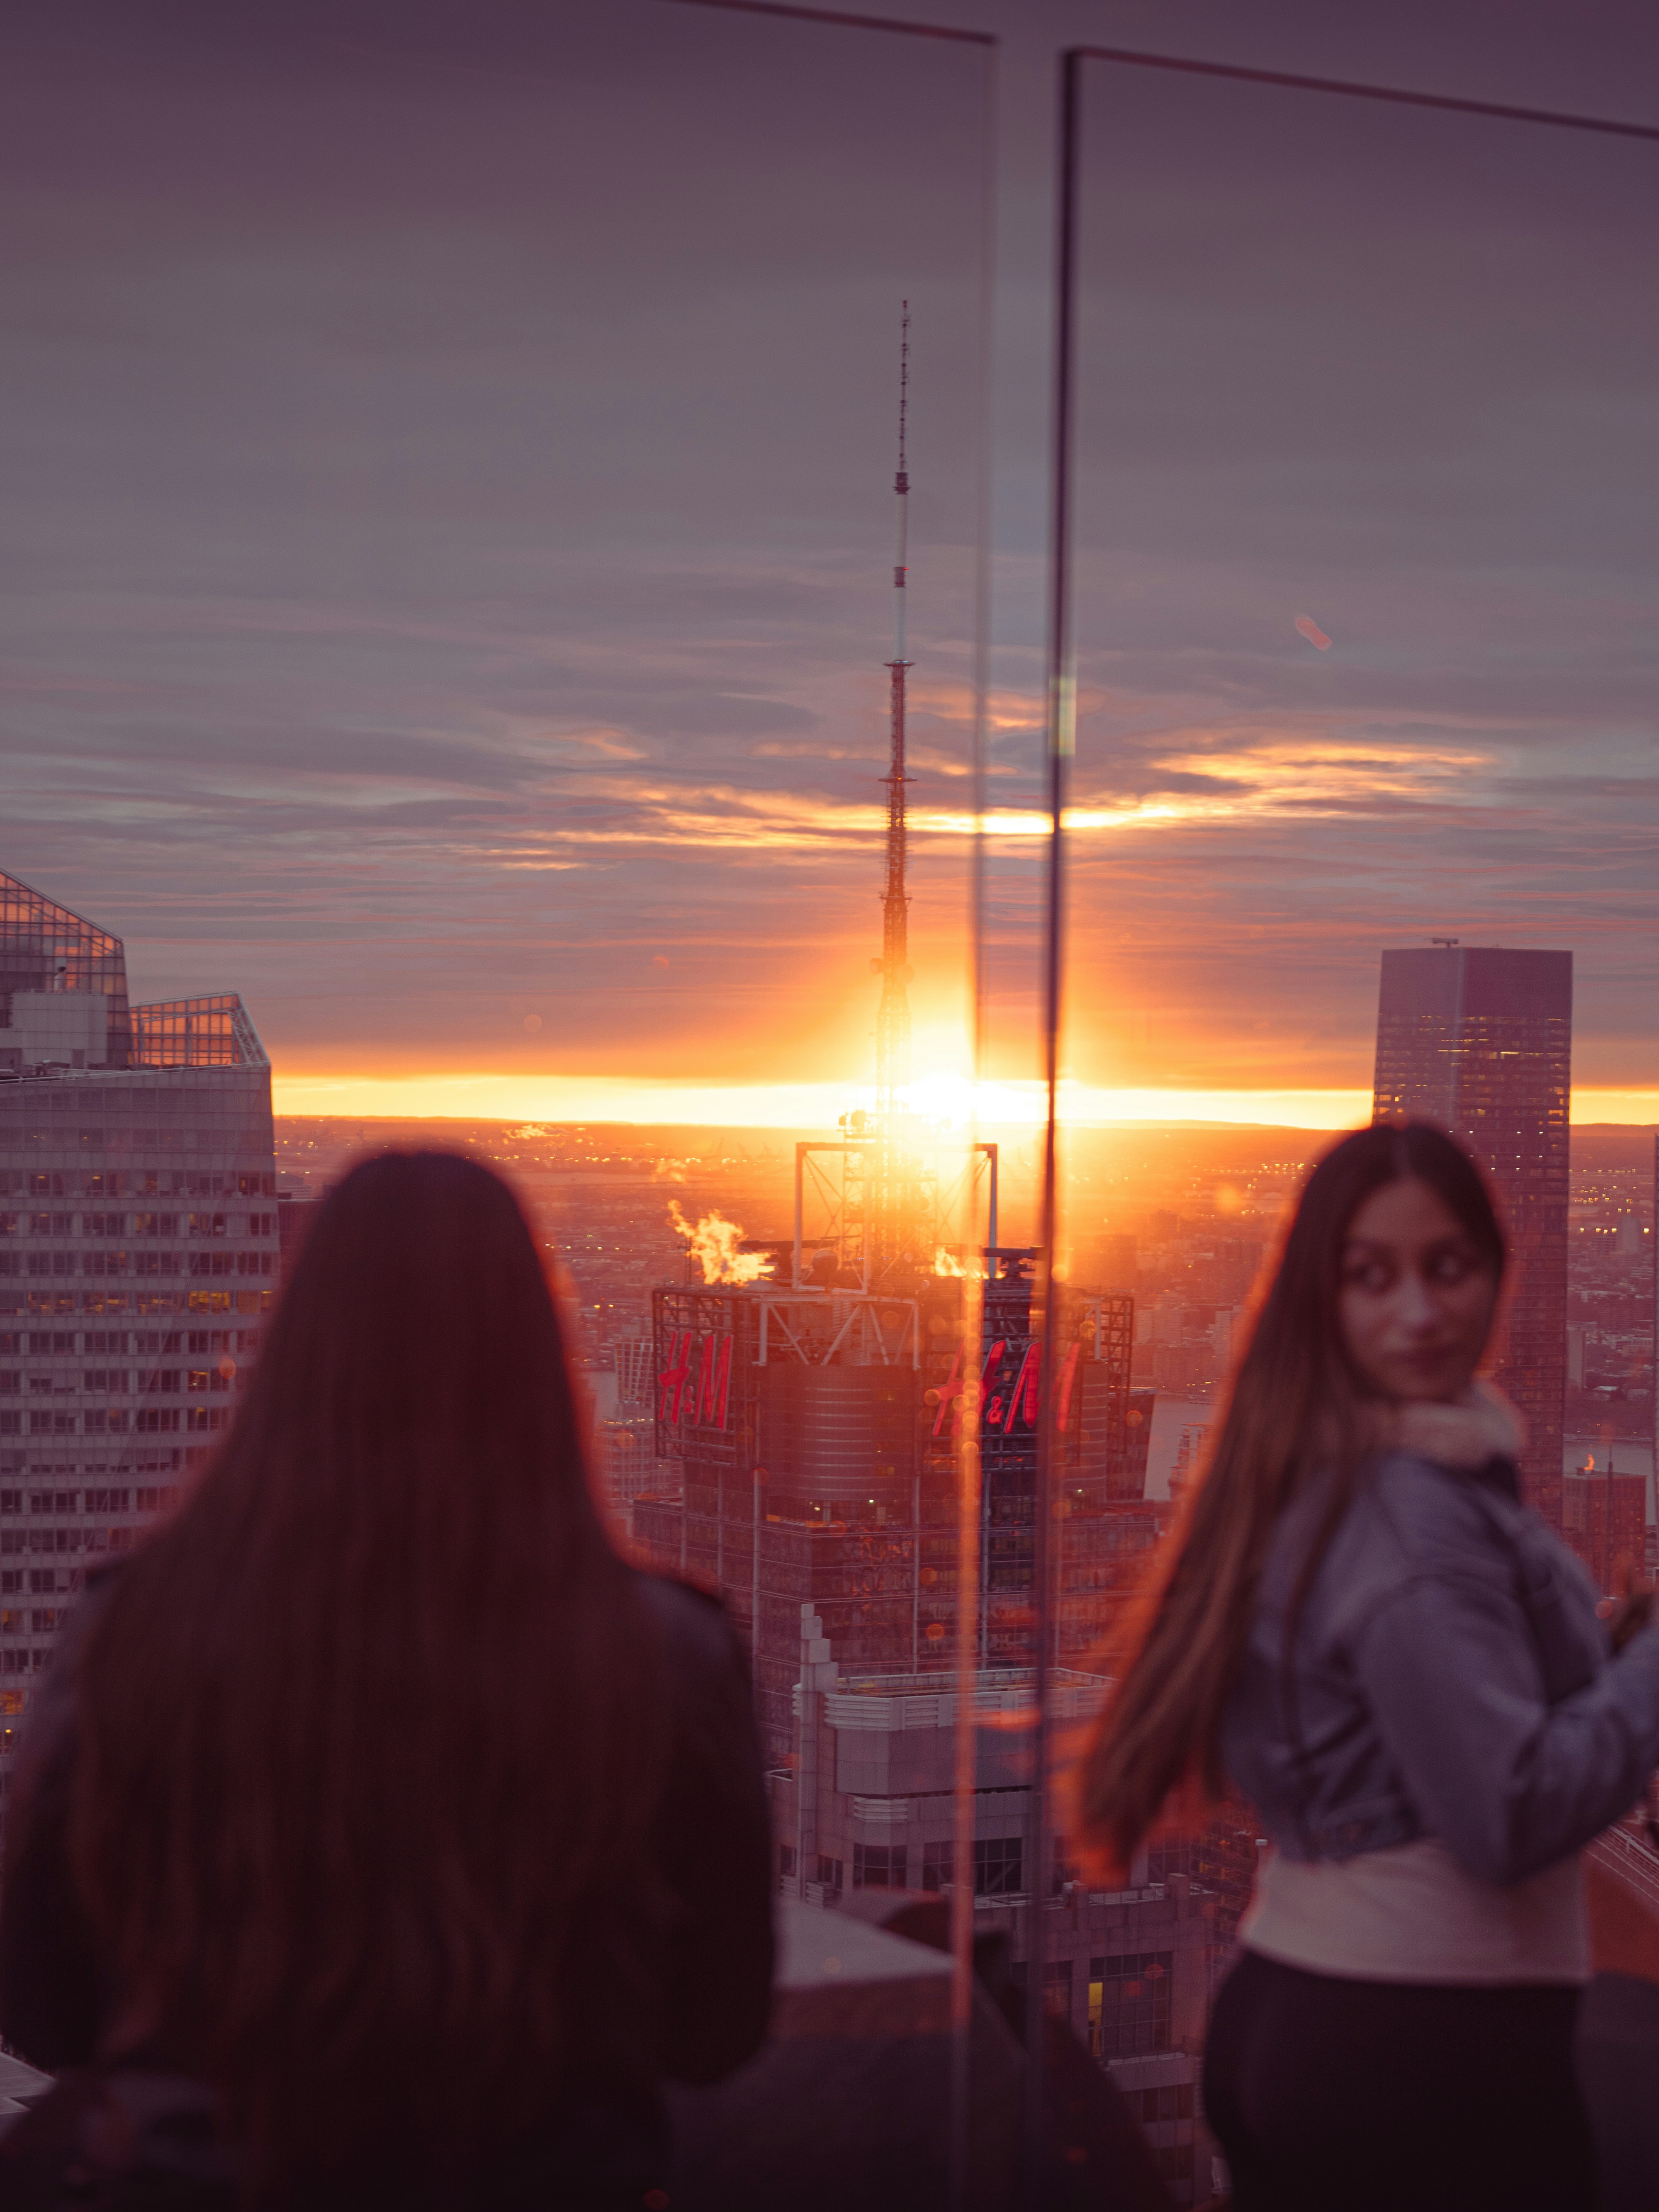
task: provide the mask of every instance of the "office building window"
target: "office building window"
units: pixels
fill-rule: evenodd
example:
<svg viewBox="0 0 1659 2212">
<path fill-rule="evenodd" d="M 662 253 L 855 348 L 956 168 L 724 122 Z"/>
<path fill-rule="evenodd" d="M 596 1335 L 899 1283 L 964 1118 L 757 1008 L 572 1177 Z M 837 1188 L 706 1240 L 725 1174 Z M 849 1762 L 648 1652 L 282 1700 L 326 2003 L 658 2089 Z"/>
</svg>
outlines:
<svg viewBox="0 0 1659 2212">
<path fill-rule="evenodd" d="M 1194 2112 L 1194 2085 L 1188 2082 L 1148 2088 L 1139 2093 L 1139 2117 L 1147 2124 L 1192 2119 Z"/>
<path fill-rule="evenodd" d="M 998 1838 L 976 1838 L 975 1844 L 975 1885 L 976 1894 L 993 1896 L 1016 1895 L 1023 1893 L 1023 1839 L 1018 1837 Z"/>
<path fill-rule="evenodd" d="M 1171 2034 L 1172 1953 L 1110 1955 L 1091 1961 L 1090 2021 L 1091 2050 L 1106 2062 L 1170 2050 Z"/>
<path fill-rule="evenodd" d="M 855 1843 L 854 1848 L 854 1884 L 855 1887 L 902 1888 L 907 1886 L 907 1847 L 903 1845 L 869 1845 Z"/>
<path fill-rule="evenodd" d="M 924 1891 L 937 1893 L 954 1881 L 954 1843 L 947 1841 L 924 1842 L 921 1848 L 921 1887 Z"/>
</svg>

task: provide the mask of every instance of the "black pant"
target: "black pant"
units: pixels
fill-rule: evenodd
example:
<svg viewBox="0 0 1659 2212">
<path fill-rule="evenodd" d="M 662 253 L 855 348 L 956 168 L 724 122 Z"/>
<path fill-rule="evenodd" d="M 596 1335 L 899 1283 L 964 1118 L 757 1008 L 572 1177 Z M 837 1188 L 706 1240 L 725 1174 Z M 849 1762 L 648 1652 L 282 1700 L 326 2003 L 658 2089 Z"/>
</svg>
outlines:
<svg viewBox="0 0 1659 2212">
<path fill-rule="evenodd" d="M 1245 1951 L 1224 1984 L 1213 2009 L 1204 2066 L 1204 2108 L 1231 2168 L 1234 2212 L 1594 2212 L 1596 2195 L 1593 2146 L 1574 2071 L 1573 2036 L 1579 1991 L 1568 1987 L 1456 1987 L 1362 1982 L 1314 1974 Z"/>
</svg>

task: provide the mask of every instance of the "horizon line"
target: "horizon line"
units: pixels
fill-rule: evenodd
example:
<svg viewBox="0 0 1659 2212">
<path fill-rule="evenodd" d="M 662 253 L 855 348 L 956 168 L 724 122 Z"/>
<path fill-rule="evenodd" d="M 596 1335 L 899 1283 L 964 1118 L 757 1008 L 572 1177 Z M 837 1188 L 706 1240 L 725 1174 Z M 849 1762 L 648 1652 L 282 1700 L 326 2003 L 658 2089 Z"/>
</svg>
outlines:
<svg viewBox="0 0 1659 2212">
<path fill-rule="evenodd" d="M 873 1106 L 872 1086 L 826 1083 L 719 1084 L 623 1077 L 539 1077 L 483 1073 L 403 1077 L 273 1076 L 273 1108 L 282 1118 L 499 1121 L 502 1123 L 787 1129 L 834 1129 L 846 1111 Z M 1370 1120 L 1372 1091 L 1354 1086 L 1111 1086 L 1066 1082 L 1062 1086 L 1062 1126 L 1083 1129 L 1161 1125 L 1337 1130 L 1364 1126 Z M 975 1088 L 964 1079 L 936 1076 L 912 1085 L 912 1109 L 943 1127 L 1039 1128 L 1044 1121 L 1045 1087 L 1039 1079 L 989 1080 Z M 1572 1127 L 1659 1127 L 1659 1086 L 1586 1085 L 1572 1092 L 1569 1118 Z"/>
</svg>

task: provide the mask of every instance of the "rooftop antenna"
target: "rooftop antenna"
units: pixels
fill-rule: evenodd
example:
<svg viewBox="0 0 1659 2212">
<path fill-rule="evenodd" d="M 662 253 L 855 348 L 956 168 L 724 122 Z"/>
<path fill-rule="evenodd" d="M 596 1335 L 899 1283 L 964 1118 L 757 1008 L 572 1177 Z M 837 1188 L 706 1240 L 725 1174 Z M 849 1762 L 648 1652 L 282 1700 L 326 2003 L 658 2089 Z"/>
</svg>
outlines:
<svg viewBox="0 0 1659 2212">
<path fill-rule="evenodd" d="M 891 1132 L 909 1076 L 910 1019 L 908 1003 L 906 783 L 905 748 L 906 672 L 912 664 L 906 659 L 906 605 L 908 479 L 906 463 L 909 311 L 908 300 L 902 302 L 897 463 L 895 482 L 896 529 L 894 573 L 894 655 L 890 663 L 890 769 L 885 780 L 888 809 L 882 955 L 872 965 L 883 978 L 877 1025 L 877 1114 L 882 1132 Z"/>
</svg>

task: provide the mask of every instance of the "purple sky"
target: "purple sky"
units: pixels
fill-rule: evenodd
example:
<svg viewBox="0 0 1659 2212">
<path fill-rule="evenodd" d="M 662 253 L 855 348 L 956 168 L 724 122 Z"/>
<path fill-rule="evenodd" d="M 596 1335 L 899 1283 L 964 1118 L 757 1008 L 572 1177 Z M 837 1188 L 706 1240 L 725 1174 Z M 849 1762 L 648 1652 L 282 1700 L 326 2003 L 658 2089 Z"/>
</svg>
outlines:
<svg viewBox="0 0 1659 2212">
<path fill-rule="evenodd" d="M 125 935 L 142 993 L 241 988 L 282 1072 L 485 1069 L 770 1081 L 863 1077 L 872 1026 L 896 304 L 912 299 L 917 1059 L 946 1056 L 966 975 L 962 840 L 979 438 L 983 51 L 629 0 L 285 9 L 62 6 L 7 28 L 0 82 L 3 763 L 9 869 Z M 1251 1086 L 1365 1081 L 1378 946 L 1440 931 L 1577 951 L 1584 1077 L 1654 1087 L 1652 623 L 1656 471 L 1653 253 L 1659 150 L 1102 74 L 1092 87 L 1079 634 L 1081 700 L 1074 1064 L 1090 1081 Z M 1472 8 L 1453 36 L 1426 8 L 1333 44 L 1328 10 L 1264 9 L 1245 53 L 1230 10 L 984 3 L 954 16 L 1006 30 L 997 329 L 994 801 L 1016 816 L 1036 799 L 1048 48 L 1081 34 L 1451 89 L 1641 111 L 1639 57 L 1583 11 L 1530 19 Z M 994 845 L 992 969 L 999 1066 L 1030 1073 L 1034 848 L 1012 835 Z"/>
</svg>

